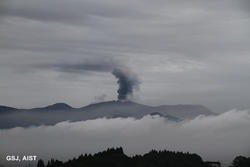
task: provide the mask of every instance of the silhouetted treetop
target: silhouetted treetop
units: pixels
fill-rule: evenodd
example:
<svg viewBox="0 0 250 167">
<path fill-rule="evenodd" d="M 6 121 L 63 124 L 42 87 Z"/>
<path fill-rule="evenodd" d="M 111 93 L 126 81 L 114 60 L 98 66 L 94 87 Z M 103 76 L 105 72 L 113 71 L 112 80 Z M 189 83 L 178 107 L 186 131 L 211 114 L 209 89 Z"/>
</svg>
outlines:
<svg viewBox="0 0 250 167">
<path fill-rule="evenodd" d="M 63 162 L 57 160 L 51 159 L 45 167 L 206 167 L 201 157 L 196 154 L 185 153 L 181 152 L 165 151 L 159 151 L 153 150 L 143 155 L 136 155 L 132 157 L 125 155 L 122 148 L 110 148 L 106 150 L 92 155 L 90 154 L 81 155 L 78 157 L 63 163 Z M 42 167 L 41 165 L 37 167 Z"/>
</svg>

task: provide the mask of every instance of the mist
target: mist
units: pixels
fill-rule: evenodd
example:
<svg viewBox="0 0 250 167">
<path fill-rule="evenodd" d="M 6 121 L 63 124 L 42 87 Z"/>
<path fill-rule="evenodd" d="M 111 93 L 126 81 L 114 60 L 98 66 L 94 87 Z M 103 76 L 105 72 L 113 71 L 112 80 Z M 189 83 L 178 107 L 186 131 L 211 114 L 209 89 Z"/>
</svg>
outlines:
<svg viewBox="0 0 250 167">
<path fill-rule="evenodd" d="M 146 116 L 141 119 L 127 118 L 117 118 L 111 119 L 103 118 L 99 119 L 75 122 L 63 122 L 59 123 L 54 126 L 44 126 L 25 128 L 15 128 L 7 130 L 0 130 L 0 146 L 1 150 L 0 155 L 1 159 L 0 164 L 6 163 L 5 159 L 6 155 L 21 155 L 28 154 L 36 155 L 40 158 L 45 159 L 56 158 L 60 160 L 67 160 L 83 153 L 95 153 L 103 150 L 109 147 L 113 147 L 122 146 L 126 154 L 131 155 L 138 154 L 142 154 L 152 149 L 162 150 L 165 149 L 169 150 L 190 152 L 199 154 L 205 160 L 218 160 L 225 164 L 229 164 L 235 156 L 240 155 L 250 156 L 250 113 L 247 111 L 232 110 L 217 116 L 199 116 L 192 120 L 188 120 L 180 122 L 173 122 L 158 116 Z"/>
</svg>

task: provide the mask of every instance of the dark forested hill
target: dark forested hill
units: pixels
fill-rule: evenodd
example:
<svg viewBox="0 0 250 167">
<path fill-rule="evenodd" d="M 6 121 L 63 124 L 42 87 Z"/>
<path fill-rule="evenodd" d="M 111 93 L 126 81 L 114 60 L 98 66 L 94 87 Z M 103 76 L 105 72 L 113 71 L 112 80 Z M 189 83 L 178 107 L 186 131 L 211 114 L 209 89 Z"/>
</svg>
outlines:
<svg viewBox="0 0 250 167">
<path fill-rule="evenodd" d="M 233 160 L 231 167 L 250 167 L 250 157 L 238 156 Z"/>
<path fill-rule="evenodd" d="M 138 155 L 131 157 L 125 155 L 122 148 L 115 148 L 117 149 L 112 148 L 102 152 L 97 153 L 93 155 L 88 154 L 82 155 L 78 157 L 63 163 L 63 162 L 56 160 L 50 160 L 45 166 L 43 161 L 39 160 L 37 167 L 45 167 L 43 166 L 50 167 L 206 167 L 201 157 L 196 154 L 184 153 L 180 152 L 164 151 L 152 151 L 146 154 L 142 155 Z"/>
</svg>

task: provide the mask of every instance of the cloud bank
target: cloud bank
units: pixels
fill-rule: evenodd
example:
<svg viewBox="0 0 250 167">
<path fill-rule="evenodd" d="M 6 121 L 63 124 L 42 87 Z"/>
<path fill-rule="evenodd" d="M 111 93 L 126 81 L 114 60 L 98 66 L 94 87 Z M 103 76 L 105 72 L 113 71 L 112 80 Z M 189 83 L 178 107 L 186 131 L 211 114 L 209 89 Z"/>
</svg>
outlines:
<svg viewBox="0 0 250 167">
<path fill-rule="evenodd" d="M 225 163 L 230 163 L 236 155 L 250 155 L 250 113 L 247 111 L 240 111 L 232 110 L 217 116 L 200 116 L 192 120 L 180 122 L 172 122 L 157 116 L 147 116 L 138 120 L 131 118 L 100 119 L 77 122 L 63 122 L 59 123 L 54 126 L 45 126 L 25 128 L 16 128 L 8 130 L 0 130 L 0 158 L 1 156 L 0 164 L 5 163 L 4 157 L 8 154 L 14 155 L 33 154 L 45 159 L 52 158 L 57 158 L 61 160 L 66 160 L 82 153 L 92 153 L 100 151 L 110 147 L 122 146 L 126 154 L 131 155 L 144 153 L 152 149 L 163 149 L 185 151 L 197 153 L 205 160 L 219 160 Z"/>
</svg>

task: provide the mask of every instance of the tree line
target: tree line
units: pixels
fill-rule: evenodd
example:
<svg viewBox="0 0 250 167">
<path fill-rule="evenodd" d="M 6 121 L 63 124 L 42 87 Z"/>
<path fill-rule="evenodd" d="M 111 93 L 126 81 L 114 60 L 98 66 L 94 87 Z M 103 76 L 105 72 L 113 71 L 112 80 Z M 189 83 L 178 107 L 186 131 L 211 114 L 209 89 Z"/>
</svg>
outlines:
<svg viewBox="0 0 250 167">
<path fill-rule="evenodd" d="M 78 157 L 64 162 L 57 160 L 51 159 L 45 164 L 43 160 L 40 159 L 38 162 L 37 167 L 212 167 L 207 165 L 209 163 L 204 162 L 200 156 L 196 154 L 185 153 L 181 152 L 177 152 L 164 150 L 165 151 L 159 151 L 153 150 L 143 155 L 137 155 L 130 157 L 124 154 L 123 150 L 120 146 L 119 148 L 110 148 L 104 151 L 94 154 L 89 154 L 81 155 Z M 250 158 L 240 156 L 235 158 L 231 166 L 229 167 L 250 167 Z"/>
<path fill-rule="evenodd" d="M 110 148 L 105 151 L 94 154 L 95 155 L 89 154 L 81 155 L 77 158 L 64 162 L 57 160 L 51 159 L 46 165 L 42 159 L 38 161 L 37 167 L 101 167 L 99 166 L 106 167 L 190 167 L 205 167 L 201 157 L 196 154 L 185 153 L 181 152 L 165 151 L 159 151 L 153 150 L 146 154 L 142 155 L 138 155 L 130 157 L 124 154 L 123 150 L 120 146 L 120 148 Z"/>
</svg>

